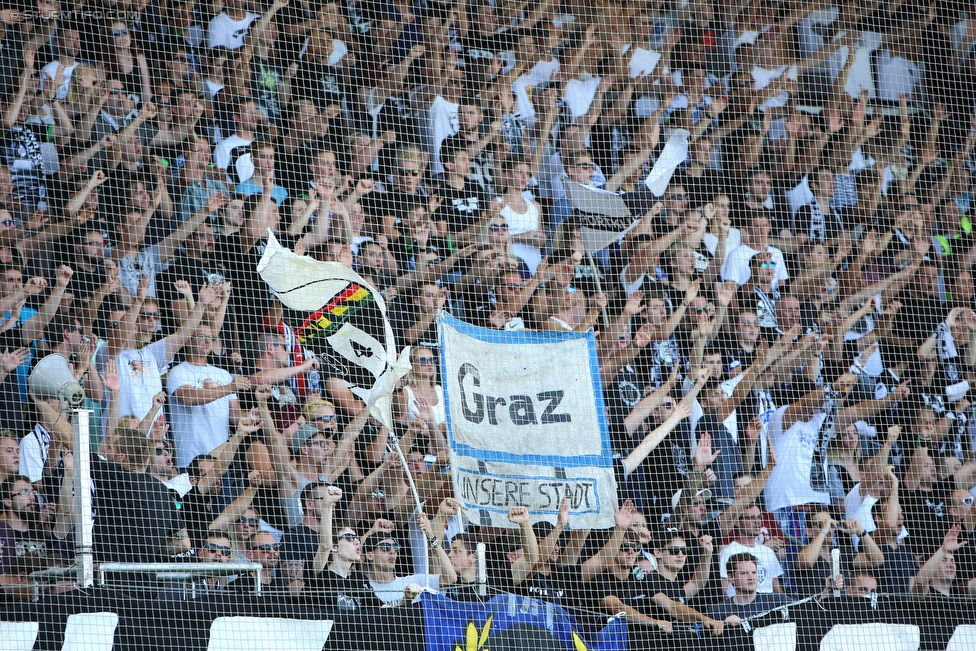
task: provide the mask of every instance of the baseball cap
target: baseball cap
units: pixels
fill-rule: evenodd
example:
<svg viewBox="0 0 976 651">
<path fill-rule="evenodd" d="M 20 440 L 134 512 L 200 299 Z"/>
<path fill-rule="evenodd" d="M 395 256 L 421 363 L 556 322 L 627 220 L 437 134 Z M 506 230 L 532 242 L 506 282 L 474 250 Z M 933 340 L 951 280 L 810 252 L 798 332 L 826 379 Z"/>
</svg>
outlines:
<svg viewBox="0 0 976 651">
<path fill-rule="evenodd" d="M 298 454 L 299 448 L 307 443 L 307 441 L 320 432 L 314 426 L 307 424 L 303 424 L 294 433 L 291 440 L 291 448 L 294 454 Z"/>
</svg>

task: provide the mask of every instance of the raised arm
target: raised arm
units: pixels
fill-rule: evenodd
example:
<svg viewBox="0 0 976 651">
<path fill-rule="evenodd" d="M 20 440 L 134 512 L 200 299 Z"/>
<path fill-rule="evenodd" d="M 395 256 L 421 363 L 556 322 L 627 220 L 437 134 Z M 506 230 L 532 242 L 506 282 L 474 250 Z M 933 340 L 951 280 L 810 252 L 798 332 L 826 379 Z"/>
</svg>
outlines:
<svg viewBox="0 0 976 651">
<path fill-rule="evenodd" d="M 335 507 L 342 497 L 342 490 L 335 486 L 330 486 L 326 488 L 325 502 L 320 519 L 318 534 L 318 544 L 316 553 L 313 559 L 312 569 L 314 574 L 319 574 L 323 572 L 328 564 L 333 544 L 333 522 Z"/>
</svg>

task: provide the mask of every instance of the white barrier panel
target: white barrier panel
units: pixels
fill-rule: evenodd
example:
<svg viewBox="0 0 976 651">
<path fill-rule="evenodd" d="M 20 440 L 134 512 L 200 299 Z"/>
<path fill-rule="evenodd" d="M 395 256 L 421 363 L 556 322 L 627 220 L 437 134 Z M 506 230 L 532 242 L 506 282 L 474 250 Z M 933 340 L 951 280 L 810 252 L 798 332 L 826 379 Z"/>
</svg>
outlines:
<svg viewBox="0 0 976 651">
<path fill-rule="evenodd" d="M 822 640 L 820 646 L 820 651 L 917 651 L 920 647 L 920 635 L 919 628 L 915 626 L 883 623 L 871 623 L 859 625 L 835 625 Z"/>
<path fill-rule="evenodd" d="M 39 624 L 35 622 L 0 622 L 0 651 L 31 651 L 38 634 Z"/>
<path fill-rule="evenodd" d="M 753 639 L 754 651 L 795 651 L 797 643 L 797 625 L 793 622 L 772 625 L 757 629 L 753 633 Z"/>
<path fill-rule="evenodd" d="M 976 648 L 976 626 L 970 625 L 961 625 L 957 626 L 946 648 L 946 651 L 971 651 Z"/>
<path fill-rule="evenodd" d="M 301 620 L 278 618 L 244 617 L 219 617 L 211 624 L 208 651 L 266 651 L 271 648 L 277 651 L 321 651 L 331 631 L 333 624 L 332 620 Z"/>
<path fill-rule="evenodd" d="M 67 620 L 65 631 L 65 637 L 62 651 L 109 651 L 113 648 L 114 636 L 119 618 L 117 614 L 110 612 L 101 612 L 99 613 L 83 613 L 70 615 Z"/>
</svg>

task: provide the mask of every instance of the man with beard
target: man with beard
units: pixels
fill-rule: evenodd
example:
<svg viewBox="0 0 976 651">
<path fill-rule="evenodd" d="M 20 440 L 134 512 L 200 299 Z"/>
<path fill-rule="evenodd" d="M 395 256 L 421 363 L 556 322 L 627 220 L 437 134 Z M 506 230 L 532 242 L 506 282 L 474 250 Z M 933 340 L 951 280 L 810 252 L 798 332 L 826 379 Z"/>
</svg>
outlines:
<svg viewBox="0 0 976 651">
<path fill-rule="evenodd" d="M 106 281 L 105 258 L 105 238 L 99 228 L 88 227 L 79 229 L 75 234 L 75 240 L 72 248 L 74 256 L 70 264 L 74 272 L 66 291 L 70 293 L 78 300 L 86 298 L 95 293 Z"/>
<path fill-rule="evenodd" d="M 5 573 L 15 558 L 27 554 L 44 557 L 52 553 L 57 544 L 50 528 L 41 522 L 41 511 L 38 500 L 39 494 L 26 476 L 20 475 L 13 475 L 0 484 L 0 498 L 4 510 L 0 514 L 0 573 Z"/>
</svg>

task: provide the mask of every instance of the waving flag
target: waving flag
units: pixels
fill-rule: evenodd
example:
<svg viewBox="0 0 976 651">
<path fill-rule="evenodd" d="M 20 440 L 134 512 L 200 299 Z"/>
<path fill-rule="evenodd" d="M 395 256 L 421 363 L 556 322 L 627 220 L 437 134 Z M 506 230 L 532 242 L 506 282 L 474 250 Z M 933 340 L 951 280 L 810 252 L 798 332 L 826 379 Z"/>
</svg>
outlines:
<svg viewBox="0 0 976 651">
<path fill-rule="evenodd" d="M 339 263 L 318 261 L 308 256 L 300 257 L 283 247 L 269 231 L 268 243 L 257 270 L 287 310 L 285 317 L 303 347 L 317 355 L 323 362 L 335 367 L 350 391 L 366 403 L 370 414 L 386 427 L 392 430 L 391 396 L 396 383 L 409 369 L 409 348 L 397 357 L 393 332 L 386 315 L 386 306 L 381 294 L 350 269 Z"/>
</svg>

